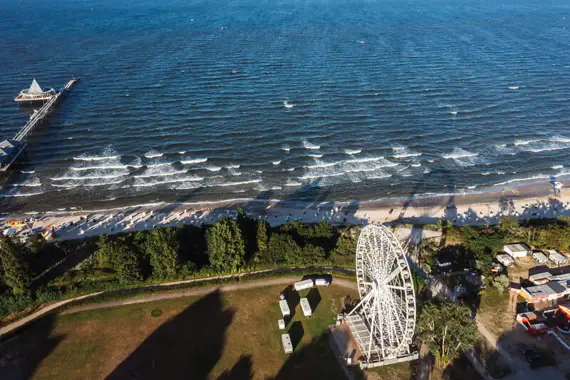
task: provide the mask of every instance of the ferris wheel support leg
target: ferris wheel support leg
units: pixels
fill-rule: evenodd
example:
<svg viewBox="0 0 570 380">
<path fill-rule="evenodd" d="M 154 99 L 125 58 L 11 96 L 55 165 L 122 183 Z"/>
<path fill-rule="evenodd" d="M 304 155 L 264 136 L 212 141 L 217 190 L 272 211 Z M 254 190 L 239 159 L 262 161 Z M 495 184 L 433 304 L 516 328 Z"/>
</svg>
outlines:
<svg viewBox="0 0 570 380">
<path fill-rule="evenodd" d="M 370 338 L 367 355 L 369 362 L 371 358 L 370 354 L 372 347 L 372 343 L 373 341 L 375 324 L 373 322 L 371 325 Z M 379 301 L 375 298 L 372 306 L 373 310 L 373 311 L 371 320 L 374 321 L 376 316 L 377 309 L 376 304 Z"/>
</svg>

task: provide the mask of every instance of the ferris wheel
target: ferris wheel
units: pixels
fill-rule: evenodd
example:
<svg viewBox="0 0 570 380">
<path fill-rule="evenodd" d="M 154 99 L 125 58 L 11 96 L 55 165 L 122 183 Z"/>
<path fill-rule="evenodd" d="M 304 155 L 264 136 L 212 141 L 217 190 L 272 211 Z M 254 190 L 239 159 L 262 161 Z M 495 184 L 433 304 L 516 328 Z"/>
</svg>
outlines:
<svg viewBox="0 0 570 380">
<path fill-rule="evenodd" d="M 382 225 L 368 225 L 362 230 L 358 241 L 356 255 L 356 267 L 357 283 L 360 296 L 360 302 L 345 318 L 353 336 L 357 342 L 362 360 L 366 363 L 382 363 L 377 365 L 382 365 L 406 357 L 413 359 L 409 354 L 415 327 L 416 309 L 414 288 L 411 274 L 404 251 L 396 237 L 388 228 Z"/>
</svg>

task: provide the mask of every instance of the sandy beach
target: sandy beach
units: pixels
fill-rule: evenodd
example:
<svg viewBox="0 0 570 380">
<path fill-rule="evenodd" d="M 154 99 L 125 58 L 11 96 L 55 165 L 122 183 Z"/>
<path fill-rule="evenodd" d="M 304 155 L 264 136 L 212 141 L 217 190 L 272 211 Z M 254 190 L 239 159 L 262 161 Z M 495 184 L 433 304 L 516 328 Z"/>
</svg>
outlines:
<svg viewBox="0 0 570 380">
<path fill-rule="evenodd" d="M 453 193 L 441 195 L 417 197 L 411 196 L 407 199 L 382 200 L 363 202 L 298 202 L 273 200 L 234 200 L 215 203 L 192 203 L 168 204 L 158 203 L 99 210 L 75 210 L 55 211 L 32 215 L 28 214 L 8 215 L 4 217 L 4 234 L 11 227 L 7 224 L 9 220 L 25 221 L 25 226 L 15 227 L 10 231 L 24 239 L 31 233 L 42 231 L 51 226 L 55 227 L 55 240 L 68 240 L 103 234 L 114 234 L 183 224 L 200 226 L 212 224 L 222 217 L 237 218 L 237 207 L 242 207 L 248 216 L 258 219 L 265 219 L 273 226 L 295 221 L 311 223 L 325 220 L 336 226 L 346 224 L 388 223 L 392 222 L 422 224 L 434 223 L 443 218 L 457 225 L 480 225 L 497 223 L 501 216 L 511 216 L 519 219 L 544 218 L 555 218 L 561 215 L 570 215 L 570 199 L 564 189 L 555 197 L 552 183 L 535 183 L 512 188 L 486 191 L 479 193 Z"/>
</svg>

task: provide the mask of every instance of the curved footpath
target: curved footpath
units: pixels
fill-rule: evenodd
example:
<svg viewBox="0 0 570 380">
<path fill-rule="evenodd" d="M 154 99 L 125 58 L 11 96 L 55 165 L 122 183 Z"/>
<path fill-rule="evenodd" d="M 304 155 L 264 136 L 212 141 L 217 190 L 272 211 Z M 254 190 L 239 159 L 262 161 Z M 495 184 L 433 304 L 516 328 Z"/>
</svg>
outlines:
<svg viewBox="0 0 570 380">
<path fill-rule="evenodd" d="M 156 287 L 165 287 L 192 284 L 200 284 L 210 282 L 214 283 L 221 280 L 233 279 L 239 279 L 244 276 L 253 276 L 267 274 L 288 272 L 323 271 L 354 273 L 354 271 L 346 268 L 328 267 L 300 267 L 298 268 L 279 268 L 212 277 L 178 281 L 156 284 L 151 284 L 129 289 L 119 289 L 107 291 L 97 292 L 60 301 L 45 306 L 29 315 L 0 328 L 0 339 L 9 334 L 51 312 L 55 312 L 63 306 L 97 296 L 107 294 L 111 294 L 126 290 L 134 290 Z M 61 314 L 68 314 L 82 311 L 133 304 L 190 296 L 204 295 L 214 290 L 229 291 L 257 288 L 267 286 L 289 284 L 299 280 L 299 276 L 286 276 L 288 277 L 252 279 L 240 284 L 216 285 L 170 292 L 169 293 L 135 297 L 130 299 L 104 302 L 81 306 L 66 311 Z M 356 289 L 356 281 L 350 280 L 335 278 L 332 284 L 348 288 Z"/>
<path fill-rule="evenodd" d="M 222 292 L 228 292 L 240 290 L 253 289 L 263 287 L 290 284 L 299 281 L 299 277 L 284 277 L 273 279 L 262 279 L 247 281 L 246 283 L 206 287 L 196 289 L 192 289 L 176 292 L 171 292 L 167 294 L 157 294 L 125 300 L 110 301 L 76 307 L 61 313 L 63 315 L 76 313 L 91 310 L 143 303 L 190 296 L 198 296 L 205 295 L 213 291 L 218 290 Z M 356 282 L 344 279 L 334 279 L 330 286 L 334 285 L 357 290 Z"/>
</svg>

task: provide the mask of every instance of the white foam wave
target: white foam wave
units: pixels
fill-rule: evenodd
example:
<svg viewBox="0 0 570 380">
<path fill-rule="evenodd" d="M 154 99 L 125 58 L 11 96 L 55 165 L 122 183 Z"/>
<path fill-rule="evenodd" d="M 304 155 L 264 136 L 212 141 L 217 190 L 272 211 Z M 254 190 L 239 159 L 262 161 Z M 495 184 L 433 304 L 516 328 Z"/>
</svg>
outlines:
<svg viewBox="0 0 570 380">
<path fill-rule="evenodd" d="M 536 153 L 548 151 L 552 151 L 559 150 L 567 149 L 570 147 L 566 146 L 562 146 L 556 145 L 558 146 L 549 146 L 542 148 L 538 148 L 528 149 L 525 151 Z"/>
<path fill-rule="evenodd" d="M 255 179 L 257 180 L 252 180 L 236 182 L 231 182 L 215 184 L 211 185 L 212 186 L 219 186 L 223 187 L 236 186 L 244 185 L 248 184 L 259 183 L 263 180 L 259 179 Z"/>
<path fill-rule="evenodd" d="M 41 185 L 41 183 L 33 182 L 25 182 L 23 183 L 17 183 L 9 184 L 9 186 L 16 187 L 40 187 Z"/>
<path fill-rule="evenodd" d="M 457 115 L 458 112 L 456 111 L 449 111 L 449 114 L 452 115 Z"/>
<path fill-rule="evenodd" d="M 147 158 L 155 158 L 162 157 L 163 155 L 163 153 L 159 153 L 152 150 L 148 152 L 143 155 Z"/>
<path fill-rule="evenodd" d="M 307 140 L 304 140 L 302 144 L 305 149 L 317 150 L 320 149 L 320 146 L 312 143 Z"/>
<path fill-rule="evenodd" d="M 511 90 L 518 90 L 521 88 L 518 86 L 509 86 L 508 89 Z"/>
<path fill-rule="evenodd" d="M 153 173 L 143 174 L 132 176 L 135 178 L 143 178 L 158 177 L 169 176 L 188 173 L 187 172 L 187 170 L 180 170 L 176 171 L 164 172 Z"/>
<path fill-rule="evenodd" d="M 119 181 L 108 182 L 86 183 L 64 184 L 50 184 L 50 186 L 58 188 L 65 188 L 69 189 L 81 187 L 92 187 L 105 186 L 121 184 L 125 181 L 121 180 Z"/>
<path fill-rule="evenodd" d="M 32 174 L 36 172 L 34 171 L 26 171 L 22 170 L 21 173 L 26 174 Z"/>
<path fill-rule="evenodd" d="M 527 145 L 533 143 L 539 142 L 543 140 L 537 139 L 539 140 L 516 140 L 514 143 L 515 146 Z"/>
<path fill-rule="evenodd" d="M 207 158 L 201 158 L 197 159 L 193 159 L 180 161 L 181 164 L 186 165 L 199 163 L 203 163 L 207 161 L 209 159 Z"/>
<path fill-rule="evenodd" d="M 344 162 L 349 164 L 358 163 L 362 163 L 378 161 L 386 159 L 382 156 L 379 157 L 370 157 L 366 158 L 354 159 L 344 161 Z"/>
<path fill-rule="evenodd" d="M 345 174 L 344 172 L 340 172 L 339 173 L 335 173 L 311 174 L 307 174 L 297 178 L 303 180 L 312 179 L 316 179 L 330 177 L 334 177 L 341 176 Z"/>
<path fill-rule="evenodd" d="M 226 166 L 227 169 L 236 169 L 241 167 L 241 165 L 237 164 L 233 165 L 235 164 L 230 165 Z"/>
<path fill-rule="evenodd" d="M 291 172 L 295 170 L 297 168 L 290 168 L 286 169 L 286 171 Z"/>
<path fill-rule="evenodd" d="M 353 155 L 358 154 L 362 152 L 362 149 L 345 149 L 345 153 L 349 155 Z"/>
<path fill-rule="evenodd" d="M 36 192 L 34 193 L 23 193 L 5 194 L 0 194 L 0 198 L 10 198 L 23 197 L 27 197 L 39 195 L 43 194 L 43 192 Z"/>
<path fill-rule="evenodd" d="M 498 186 L 507 184 L 515 182 L 531 181 L 537 179 L 549 179 L 550 177 L 551 176 L 543 175 L 537 175 L 535 176 L 523 178 L 517 178 L 494 184 L 494 186 Z"/>
<path fill-rule="evenodd" d="M 401 154 L 396 154 L 392 155 L 392 157 L 397 158 L 405 158 L 421 156 L 423 154 L 421 153 L 403 153 Z"/>
<path fill-rule="evenodd" d="M 291 187 L 295 187 L 302 186 L 303 184 L 299 182 L 291 181 L 287 181 L 284 185 L 284 186 Z"/>
<path fill-rule="evenodd" d="M 186 153 L 185 151 L 181 151 L 177 152 L 177 153 L 182 155 Z"/>
<path fill-rule="evenodd" d="M 283 103 L 285 108 L 293 108 L 295 105 L 296 104 L 288 103 L 288 101 L 284 101 Z"/>
<path fill-rule="evenodd" d="M 312 158 L 322 158 L 323 156 L 323 154 L 309 154 L 308 156 Z"/>
<path fill-rule="evenodd" d="M 204 180 L 204 178 L 200 177 L 183 177 L 185 178 L 180 178 L 168 180 L 163 180 L 155 182 L 136 183 L 131 186 L 138 187 L 149 187 L 156 186 L 173 183 L 188 182 L 196 182 Z"/>
<path fill-rule="evenodd" d="M 93 180 L 108 179 L 112 179 L 122 177 L 126 175 L 124 174 L 115 174 L 111 175 L 105 175 L 83 176 L 79 177 L 77 176 L 69 176 L 51 177 L 50 180 L 54 181 L 75 180 Z"/>
<path fill-rule="evenodd" d="M 321 163 L 310 165 L 305 166 L 305 168 L 309 169 L 320 168 L 331 167 L 339 164 L 343 162 L 341 161 L 339 162 Z"/>
<path fill-rule="evenodd" d="M 368 177 L 368 179 L 381 179 L 393 177 L 392 176 L 391 174 L 380 174 L 382 175 L 372 176 Z"/>
<path fill-rule="evenodd" d="M 204 169 L 207 169 L 209 171 L 216 172 L 221 170 L 223 168 L 219 167 L 207 167 Z"/>
<path fill-rule="evenodd" d="M 75 160 L 82 161 L 97 161 L 108 160 L 117 159 L 121 157 L 117 155 L 113 155 L 115 156 L 81 156 L 72 158 Z"/>
<path fill-rule="evenodd" d="M 288 144 L 284 144 L 281 149 L 282 150 L 288 152 L 290 151 L 290 148 Z"/>
<path fill-rule="evenodd" d="M 136 166 L 128 165 L 104 165 L 102 166 L 95 166 L 75 167 L 70 167 L 71 170 L 76 171 L 99 170 L 107 170 L 122 169 L 126 169 L 130 167 L 134 167 Z"/>
<path fill-rule="evenodd" d="M 457 159 L 475 157 L 479 155 L 476 153 L 472 153 L 460 148 L 456 148 L 450 153 L 444 154 L 441 156 L 445 159 Z"/>
<path fill-rule="evenodd" d="M 156 164 L 152 164 L 146 165 L 148 169 L 149 168 L 155 168 L 169 166 L 173 164 L 171 163 L 158 163 Z"/>
<path fill-rule="evenodd" d="M 280 161 L 276 161 L 272 162 L 273 166 L 274 164 L 275 166 L 280 164 L 282 162 Z"/>
<path fill-rule="evenodd" d="M 563 165 L 555 165 L 550 168 L 552 169 L 557 170 L 560 169 L 561 169 L 565 166 Z"/>
</svg>

